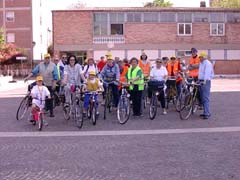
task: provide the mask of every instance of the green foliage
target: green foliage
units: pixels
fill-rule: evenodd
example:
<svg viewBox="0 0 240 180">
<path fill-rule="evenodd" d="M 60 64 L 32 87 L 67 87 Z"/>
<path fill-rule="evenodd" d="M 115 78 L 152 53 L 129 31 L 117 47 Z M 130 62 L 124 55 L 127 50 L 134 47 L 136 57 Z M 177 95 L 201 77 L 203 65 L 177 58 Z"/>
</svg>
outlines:
<svg viewBox="0 0 240 180">
<path fill-rule="evenodd" d="M 4 36 L 3 31 L 4 30 L 0 29 L 0 45 L 3 45 L 4 43 Z"/>
<path fill-rule="evenodd" d="M 146 7 L 172 7 L 173 3 L 169 2 L 171 1 L 159 0 L 155 0 L 152 2 L 148 2 L 143 6 Z"/>
<path fill-rule="evenodd" d="M 240 0 L 213 0 L 211 7 L 212 5 L 212 7 L 225 8 L 240 8 Z"/>
</svg>

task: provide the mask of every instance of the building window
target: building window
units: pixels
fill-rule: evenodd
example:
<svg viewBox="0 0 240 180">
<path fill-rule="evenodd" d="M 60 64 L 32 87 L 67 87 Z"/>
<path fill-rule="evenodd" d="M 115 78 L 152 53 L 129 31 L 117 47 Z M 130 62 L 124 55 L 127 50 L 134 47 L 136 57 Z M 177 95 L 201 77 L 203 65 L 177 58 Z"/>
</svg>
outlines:
<svg viewBox="0 0 240 180">
<path fill-rule="evenodd" d="M 194 13 L 194 22 L 208 22 L 209 20 L 209 14 L 207 13 Z"/>
<path fill-rule="evenodd" d="M 178 23 L 178 35 L 192 35 L 192 24 L 190 23 Z"/>
<path fill-rule="evenodd" d="M 13 11 L 10 11 L 6 12 L 6 21 L 9 22 L 14 22 L 15 18 L 15 13 Z"/>
<path fill-rule="evenodd" d="M 123 23 L 124 21 L 124 13 L 110 13 L 110 22 L 113 23 Z"/>
<path fill-rule="evenodd" d="M 159 14 L 155 12 L 151 12 L 153 13 L 144 13 L 144 20 L 143 18 L 144 22 L 158 22 L 158 16 Z"/>
<path fill-rule="evenodd" d="M 227 13 L 227 22 L 234 23 L 240 23 L 240 13 Z"/>
<path fill-rule="evenodd" d="M 217 23 L 221 22 L 225 22 L 225 20 L 224 13 L 210 13 L 210 22 Z"/>
<path fill-rule="evenodd" d="M 13 33 L 7 33 L 7 36 L 6 40 L 7 38 L 7 43 L 14 43 L 15 41 L 15 34 Z"/>
<path fill-rule="evenodd" d="M 178 18 L 177 22 L 192 22 L 192 13 L 178 13 L 177 16 L 177 20 Z"/>
<path fill-rule="evenodd" d="M 111 24 L 111 35 L 123 35 L 123 24 Z"/>
<path fill-rule="evenodd" d="M 176 14 L 175 13 L 167 12 L 162 12 L 164 13 L 160 13 L 160 22 L 176 22 Z"/>
<path fill-rule="evenodd" d="M 210 26 L 210 32 L 211 30 L 210 34 L 213 36 L 224 36 L 225 32 L 225 24 L 223 23 L 211 23 Z"/>
<path fill-rule="evenodd" d="M 192 55 L 191 51 L 187 50 L 181 50 L 177 51 L 177 56 L 180 57 L 190 57 Z"/>
<path fill-rule="evenodd" d="M 127 22 L 141 22 L 141 13 L 127 13 Z"/>
<path fill-rule="evenodd" d="M 94 16 L 94 35 L 107 35 L 107 30 L 108 22 L 107 24 L 108 20 L 107 13 L 95 13 Z"/>
</svg>

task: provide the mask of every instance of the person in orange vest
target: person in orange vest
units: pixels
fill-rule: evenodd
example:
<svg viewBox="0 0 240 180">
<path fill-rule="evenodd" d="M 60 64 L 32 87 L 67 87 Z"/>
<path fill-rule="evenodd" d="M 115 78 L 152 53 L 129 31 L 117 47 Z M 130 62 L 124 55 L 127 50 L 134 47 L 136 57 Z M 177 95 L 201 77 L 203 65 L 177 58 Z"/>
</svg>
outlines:
<svg viewBox="0 0 240 180">
<path fill-rule="evenodd" d="M 127 78 L 126 80 L 126 75 L 128 70 L 128 66 L 127 65 L 123 60 L 119 60 L 118 64 L 119 66 L 120 73 L 120 77 L 119 81 L 122 83 L 126 82 Z M 121 90 L 121 83 L 119 86 L 119 90 Z"/>
<path fill-rule="evenodd" d="M 200 61 L 199 57 L 197 53 L 197 49 L 195 48 L 191 48 L 192 55 L 189 62 L 189 78 L 193 78 L 195 82 L 196 81 L 198 80 L 199 67 Z"/>
<path fill-rule="evenodd" d="M 179 74 L 180 71 L 181 73 L 181 69 L 179 61 L 177 61 L 175 56 L 173 56 L 169 59 L 171 60 L 168 62 L 166 67 L 168 72 L 168 76 L 176 78 L 176 84 L 177 92 L 177 96 L 179 96 L 181 91 L 182 82 L 182 78 Z"/>
<path fill-rule="evenodd" d="M 143 72 L 144 78 L 149 78 L 150 74 L 151 65 L 149 61 L 146 59 L 148 58 L 146 54 L 144 53 L 146 52 L 142 52 L 141 57 L 140 55 L 140 59 L 138 63 L 139 66 Z"/>
</svg>

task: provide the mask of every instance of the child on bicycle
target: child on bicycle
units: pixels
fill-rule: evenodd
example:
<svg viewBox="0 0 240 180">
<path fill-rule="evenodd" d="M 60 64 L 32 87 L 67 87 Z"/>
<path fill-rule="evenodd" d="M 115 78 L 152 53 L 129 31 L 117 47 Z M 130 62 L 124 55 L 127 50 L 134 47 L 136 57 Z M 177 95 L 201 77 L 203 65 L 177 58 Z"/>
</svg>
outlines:
<svg viewBox="0 0 240 180">
<path fill-rule="evenodd" d="M 36 85 L 32 88 L 31 92 L 32 100 L 32 112 L 33 116 L 37 114 L 35 113 L 39 111 L 39 110 L 44 108 L 45 106 L 45 101 L 46 97 L 50 98 L 50 93 L 46 86 L 43 85 L 43 77 L 41 76 L 37 76 L 36 79 Z M 32 122 L 33 122 L 33 120 L 29 120 Z"/>
<path fill-rule="evenodd" d="M 89 101 L 91 94 L 89 93 L 99 91 L 103 91 L 103 86 L 100 80 L 96 77 L 96 73 L 94 71 L 90 71 L 85 86 L 83 86 L 83 92 L 85 92 L 84 101 L 84 110 L 83 112 L 85 116 L 87 111 L 87 110 L 89 106 Z M 95 99 L 96 106 L 98 106 L 98 97 L 96 93 L 94 96 L 94 101 Z M 99 112 L 96 113 L 99 114 Z"/>
</svg>

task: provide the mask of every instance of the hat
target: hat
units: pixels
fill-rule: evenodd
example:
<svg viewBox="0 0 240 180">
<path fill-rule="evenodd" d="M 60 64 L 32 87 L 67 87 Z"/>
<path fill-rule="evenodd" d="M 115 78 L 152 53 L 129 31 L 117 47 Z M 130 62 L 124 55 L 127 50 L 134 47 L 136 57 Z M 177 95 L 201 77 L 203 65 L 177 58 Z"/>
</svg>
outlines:
<svg viewBox="0 0 240 180">
<path fill-rule="evenodd" d="M 206 58 L 207 57 L 207 53 L 203 51 L 203 52 L 200 53 L 199 57 Z"/>
<path fill-rule="evenodd" d="M 95 71 L 91 71 L 90 70 L 89 75 L 93 75 L 96 76 L 96 72 Z"/>
<path fill-rule="evenodd" d="M 176 59 L 176 56 L 171 56 L 170 59 Z"/>
<path fill-rule="evenodd" d="M 44 60 L 46 58 L 50 58 L 52 56 L 48 53 L 44 55 Z"/>
<path fill-rule="evenodd" d="M 162 62 L 162 59 L 158 58 L 157 57 L 156 62 Z"/>
<path fill-rule="evenodd" d="M 191 52 L 197 52 L 197 49 L 195 48 L 191 48 Z"/>
<path fill-rule="evenodd" d="M 142 52 L 141 56 L 147 56 L 145 52 Z"/>
<path fill-rule="evenodd" d="M 39 75 L 39 76 L 36 77 L 36 81 L 43 81 L 43 77 Z"/>
<path fill-rule="evenodd" d="M 92 57 L 88 57 L 90 58 L 87 58 L 87 62 L 89 62 L 89 60 L 95 61 L 94 60 Z"/>
<path fill-rule="evenodd" d="M 106 55 L 107 60 L 113 60 L 113 57 L 111 52 L 109 50 Z"/>
</svg>

